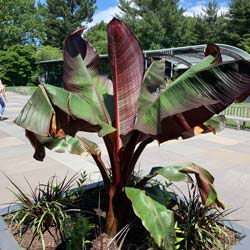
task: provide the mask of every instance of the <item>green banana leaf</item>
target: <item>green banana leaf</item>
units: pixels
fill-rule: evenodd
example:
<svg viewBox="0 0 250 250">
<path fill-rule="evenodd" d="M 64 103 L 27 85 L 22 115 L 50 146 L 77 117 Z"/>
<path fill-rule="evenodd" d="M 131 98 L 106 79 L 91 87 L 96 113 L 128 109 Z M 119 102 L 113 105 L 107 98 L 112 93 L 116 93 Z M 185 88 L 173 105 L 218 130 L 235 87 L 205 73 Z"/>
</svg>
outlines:
<svg viewBox="0 0 250 250">
<path fill-rule="evenodd" d="M 68 153 L 72 154 L 81 155 L 85 153 L 89 153 L 93 157 L 96 162 L 101 174 L 103 178 L 104 184 L 108 186 L 110 183 L 109 174 L 102 160 L 101 155 L 101 150 L 97 144 L 83 137 L 76 136 L 74 137 L 67 135 L 61 138 L 57 138 L 46 136 L 42 136 L 34 133 L 26 129 L 26 136 L 30 141 L 35 150 L 34 157 L 37 160 L 42 161 L 45 156 L 45 147 L 55 152 L 62 153 Z"/>
<path fill-rule="evenodd" d="M 85 153 L 89 153 L 94 155 L 98 155 L 101 154 L 100 148 L 99 148 L 97 144 L 83 137 L 79 137 L 77 136 L 73 137 L 68 135 L 64 138 L 59 138 L 47 137 L 36 135 L 37 140 L 44 146 L 52 151 L 60 153 L 68 153 L 72 154 L 81 155 Z"/>
<path fill-rule="evenodd" d="M 205 122 L 204 123 L 205 126 L 210 127 L 213 129 L 214 129 L 214 133 L 217 132 L 221 131 L 225 128 L 226 124 L 226 119 L 224 115 L 216 115 L 214 116 Z"/>
<path fill-rule="evenodd" d="M 82 37 L 83 28 L 79 28 L 65 38 L 64 45 L 63 55 L 64 59 L 63 70 L 63 76 L 64 88 L 69 91 L 79 93 L 86 96 L 87 93 L 91 93 L 92 87 L 92 82 L 90 81 L 91 77 L 90 72 L 97 72 L 97 66 L 99 59 L 99 57 L 96 51 L 88 41 Z"/>
<path fill-rule="evenodd" d="M 176 120 L 176 115 L 181 114 L 189 128 L 192 128 L 203 123 L 215 114 L 220 112 L 224 109 L 245 92 L 249 92 L 250 84 L 250 63 L 246 61 L 242 60 L 221 64 L 214 64 L 216 57 L 209 55 L 203 61 L 192 67 L 182 75 L 169 87 L 161 93 L 151 106 L 143 105 L 147 108 L 140 107 L 136 127 L 140 131 L 144 133 L 154 135 L 161 142 L 178 137 L 187 129 L 185 125 Z M 245 77 L 239 77 L 241 75 Z"/>
<path fill-rule="evenodd" d="M 189 182 L 193 182 L 192 178 L 191 178 L 190 174 L 194 174 L 197 182 L 198 187 L 202 200 L 205 205 L 210 206 L 217 205 L 218 207 L 225 208 L 219 197 L 212 184 L 214 183 L 214 177 L 205 169 L 193 163 L 183 163 L 185 164 L 173 165 L 166 167 L 157 167 L 152 169 L 149 175 L 145 177 L 148 180 L 153 177 L 159 174 L 169 180 L 175 182 L 184 181 Z"/>
<path fill-rule="evenodd" d="M 155 102 L 158 97 L 159 96 L 155 93 L 157 89 L 161 88 L 165 83 L 164 77 L 165 73 L 165 61 L 161 60 L 159 61 L 153 61 L 148 68 L 145 73 L 142 84 L 140 96 L 138 101 L 139 103 L 138 114 L 139 114 L 145 110 L 146 110 Z"/>
<path fill-rule="evenodd" d="M 138 114 L 138 121 L 136 125 L 136 128 L 143 132 L 154 134 L 156 135 L 159 131 L 159 124 L 161 120 L 167 117 L 175 115 L 191 109 L 197 108 L 203 105 L 215 104 L 217 101 L 209 98 L 196 91 L 198 84 L 196 83 L 190 86 L 185 82 L 191 77 L 195 74 L 196 70 L 200 70 L 202 67 L 206 68 L 214 62 L 214 56 L 209 56 L 201 62 L 192 67 L 182 75 L 168 88 L 164 91 L 160 95 L 151 106 L 146 109 L 141 109 L 144 111 Z"/>
<path fill-rule="evenodd" d="M 92 111 L 97 114 L 102 121 L 108 124 L 112 124 L 111 119 L 109 113 L 105 104 L 105 96 L 108 95 L 113 94 L 113 89 L 112 82 L 108 79 L 97 75 L 97 66 L 99 59 L 99 57 L 96 51 L 88 41 L 82 37 L 82 29 L 79 29 L 66 37 L 64 45 L 64 52 L 63 75 L 63 83 L 64 88 L 72 92 L 76 93 L 87 103 L 92 106 Z"/>
<path fill-rule="evenodd" d="M 131 200 L 133 208 L 135 213 L 141 220 L 144 226 L 150 233 L 159 247 L 164 246 L 164 249 L 169 250 L 175 250 L 175 232 L 174 225 L 175 227 L 174 219 L 174 215 L 172 211 L 168 209 L 160 203 L 152 199 L 147 195 L 146 196 L 145 191 L 133 188 L 127 187 L 126 186 L 125 190 L 127 197 Z"/>
<path fill-rule="evenodd" d="M 59 126 L 62 122 L 56 108 L 60 109 L 65 115 L 69 117 L 65 124 L 76 121 L 76 119 L 79 119 L 79 130 L 86 131 L 94 131 L 99 132 L 100 137 L 114 132 L 115 130 L 110 124 L 105 122 L 95 108 L 95 106 L 90 104 L 82 97 L 57 87 L 49 85 L 40 85 L 26 104 L 15 120 L 16 124 L 30 131 L 43 136 L 52 136 L 56 135 L 59 129 L 63 129 L 63 126 Z M 69 123 L 67 127 L 71 127 Z"/>
<path fill-rule="evenodd" d="M 45 153 L 44 146 L 52 151 L 60 153 L 67 153 L 79 155 L 86 153 L 100 157 L 101 156 L 101 152 L 97 144 L 83 137 L 76 136 L 74 137 L 67 135 L 65 137 L 57 138 L 58 137 L 43 136 L 36 134 L 28 130 L 26 130 L 26 136 L 30 141 L 35 150 L 35 155 L 34 155 L 37 160 L 41 161 L 45 158 Z"/>
<path fill-rule="evenodd" d="M 39 86 L 25 105 L 21 111 L 18 115 L 14 122 L 18 125 L 37 134 L 39 134 L 43 136 L 48 136 L 50 131 L 51 125 L 54 121 L 53 117 L 55 116 L 55 111 L 52 105 L 44 88 L 40 86 Z"/>
</svg>

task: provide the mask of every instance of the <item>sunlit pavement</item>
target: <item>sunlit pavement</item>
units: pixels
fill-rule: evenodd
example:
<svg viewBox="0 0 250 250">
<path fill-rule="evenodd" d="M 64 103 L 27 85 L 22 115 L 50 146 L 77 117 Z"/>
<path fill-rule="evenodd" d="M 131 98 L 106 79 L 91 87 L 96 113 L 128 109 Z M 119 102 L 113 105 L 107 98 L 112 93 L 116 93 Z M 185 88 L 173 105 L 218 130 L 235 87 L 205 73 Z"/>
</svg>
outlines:
<svg viewBox="0 0 250 250">
<path fill-rule="evenodd" d="M 225 129 L 216 135 L 208 134 L 199 136 L 186 140 L 175 140 L 167 142 L 159 146 L 157 143 L 152 143 L 143 153 L 141 158 L 139 159 L 137 172 L 147 174 L 153 166 L 166 166 L 172 164 L 187 162 L 193 162 L 208 169 L 215 176 L 215 186 L 223 201 L 228 209 L 239 209 L 229 216 L 230 219 L 241 220 L 237 223 L 250 228 L 250 200 L 249 196 L 250 186 L 250 131 L 239 131 L 232 129 Z M 32 147 L 24 135 L 24 130 L 13 123 L 13 120 L 26 102 L 29 97 L 12 93 L 7 93 L 9 101 L 7 107 L 5 115 L 8 119 L 0 122 L 0 169 L 4 174 L 0 173 L 0 201 L 1 207 L 7 206 L 5 204 L 13 201 L 13 195 L 7 188 L 14 189 L 4 175 L 5 174 L 10 177 L 14 182 L 25 190 L 30 190 L 24 178 L 30 182 L 31 186 L 35 186 L 39 183 L 44 183 L 53 175 L 57 175 L 60 180 L 67 174 L 70 176 L 78 171 L 86 170 L 89 175 L 89 182 L 100 181 L 100 176 L 98 170 L 90 156 L 78 156 L 66 154 L 61 154 L 47 151 L 47 156 L 43 162 L 39 162 L 31 158 L 34 152 Z M 101 139 L 94 134 L 81 134 L 97 142 L 103 150 L 105 149 Z M 103 157 L 107 163 L 107 155 L 104 150 Z"/>
</svg>

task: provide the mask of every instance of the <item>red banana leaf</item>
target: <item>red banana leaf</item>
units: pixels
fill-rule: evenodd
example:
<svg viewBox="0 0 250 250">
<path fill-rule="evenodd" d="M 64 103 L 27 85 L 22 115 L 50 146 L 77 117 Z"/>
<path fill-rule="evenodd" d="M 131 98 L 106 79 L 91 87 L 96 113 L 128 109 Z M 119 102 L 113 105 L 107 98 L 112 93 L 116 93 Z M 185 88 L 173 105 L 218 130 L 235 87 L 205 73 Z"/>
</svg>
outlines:
<svg viewBox="0 0 250 250">
<path fill-rule="evenodd" d="M 108 35 L 108 45 L 109 57 L 111 65 L 111 70 L 114 89 L 115 107 L 115 126 L 119 134 L 125 135 L 132 130 L 134 126 L 140 92 L 144 71 L 144 55 L 137 40 L 126 25 L 122 22 L 114 18 L 109 24 L 107 29 Z"/>
</svg>

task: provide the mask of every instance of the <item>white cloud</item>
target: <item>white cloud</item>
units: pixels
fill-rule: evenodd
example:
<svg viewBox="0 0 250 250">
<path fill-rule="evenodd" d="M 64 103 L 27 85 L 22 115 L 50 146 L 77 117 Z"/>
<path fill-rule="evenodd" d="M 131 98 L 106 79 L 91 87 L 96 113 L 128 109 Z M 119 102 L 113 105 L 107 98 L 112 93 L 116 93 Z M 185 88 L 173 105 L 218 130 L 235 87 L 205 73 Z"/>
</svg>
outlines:
<svg viewBox="0 0 250 250">
<path fill-rule="evenodd" d="M 87 28 L 89 28 L 93 26 L 102 21 L 106 22 L 107 24 L 116 14 L 120 14 L 122 13 L 118 6 L 112 6 L 107 9 L 95 13 L 93 17 L 93 21 L 85 26 L 87 26 Z"/>
<path fill-rule="evenodd" d="M 184 12 L 184 15 L 189 16 L 197 15 L 202 13 L 203 12 L 202 9 L 203 8 L 205 7 L 202 5 L 197 5 L 195 6 L 194 6 L 188 9 Z"/>
<path fill-rule="evenodd" d="M 199 4 L 197 5 L 196 5 L 192 7 L 187 9 L 184 13 L 185 16 L 191 16 L 200 14 L 204 14 L 203 10 L 206 6 L 207 5 Z M 218 14 L 224 13 L 228 11 L 228 7 L 224 6 L 219 6 L 219 9 Z"/>
<path fill-rule="evenodd" d="M 229 8 L 224 6 L 221 6 L 218 12 L 220 14 L 228 12 Z"/>
</svg>

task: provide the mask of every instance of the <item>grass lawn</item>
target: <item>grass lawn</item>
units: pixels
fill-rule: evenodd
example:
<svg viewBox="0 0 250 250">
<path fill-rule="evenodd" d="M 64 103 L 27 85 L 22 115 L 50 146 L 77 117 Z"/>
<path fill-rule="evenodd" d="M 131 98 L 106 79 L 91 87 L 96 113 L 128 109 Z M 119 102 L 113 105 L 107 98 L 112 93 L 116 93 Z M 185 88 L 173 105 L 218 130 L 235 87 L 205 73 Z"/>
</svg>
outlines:
<svg viewBox="0 0 250 250">
<path fill-rule="evenodd" d="M 227 126 L 232 127 L 237 127 L 237 123 L 233 120 L 227 120 L 226 123 Z M 237 105 L 241 106 L 250 107 L 250 102 L 244 102 L 240 103 L 237 103 Z M 245 122 L 245 127 L 243 128 L 250 129 L 250 122 Z M 243 122 L 241 122 L 241 127 L 242 129 Z M 235 102 L 233 105 L 236 104 Z M 232 115 L 234 116 L 233 113 Z"/>
<path fill-rule="evenodd" d="M 14 87 L 10 86 L 12 87 L 7 86 L 6 88 L 6 92 L 11 92 L 27 95 L 32 95 L 32 94 L 35 90 L 38 87 L 34 86 L 20 86 Z"/>
<path fill-rule="evenodd" d="M 227 124 L 226 122 L 227 126 L 232 127 L 237 127 L 237 123 L 235 121 L 231 120 L 227 120 Z M 245 128 L 250 129 L 250 122 L 246 122 Z M 242 127 L 242 122 L 241 125 Z"/>
<path fill-rule="evenodd" d="M 226 123 L 227 126 L 232 127 L 237 127 L 237 123 L 235 121 L 231 120 L 227 120 Z M 250 129 L 250 122 L 245 122 L 245 129 Z M 242 126 L 243 122 L 242 124 L 241 122 L 241 128 Z"/>
<path fill-rule="evenodd" d="M 243 102 L 241 103 L 237 103 L 237 105 L 248 106 L 246 107 L 250 106 L 250 102 Z"/>
</svg>

